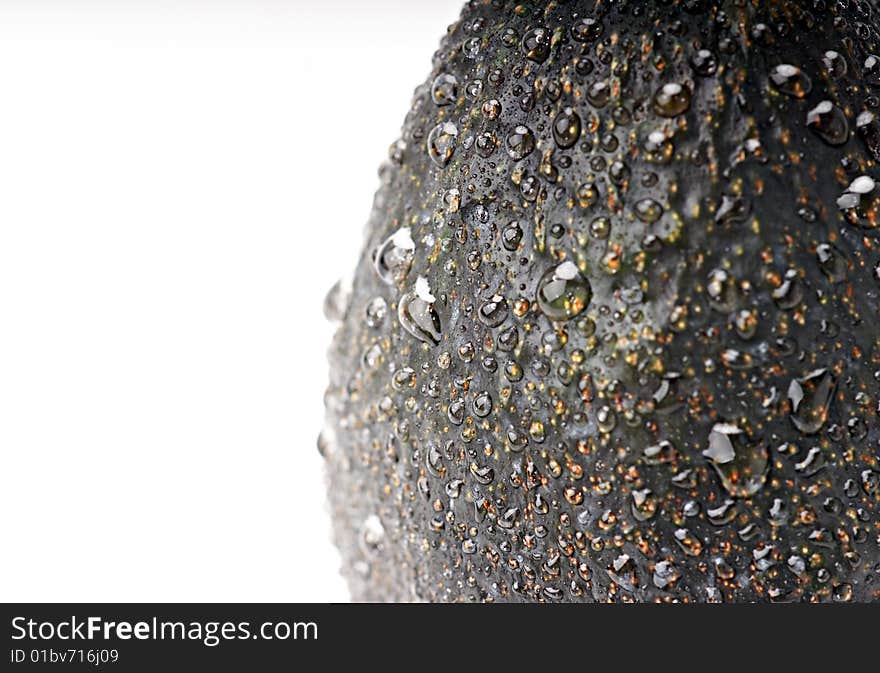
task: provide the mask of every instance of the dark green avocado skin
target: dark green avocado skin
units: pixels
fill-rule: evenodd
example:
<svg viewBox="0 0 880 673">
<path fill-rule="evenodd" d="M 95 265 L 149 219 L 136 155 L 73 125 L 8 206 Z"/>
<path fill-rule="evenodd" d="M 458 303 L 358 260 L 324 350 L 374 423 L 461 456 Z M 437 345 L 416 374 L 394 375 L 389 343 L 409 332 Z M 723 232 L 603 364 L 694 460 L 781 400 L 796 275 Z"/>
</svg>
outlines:
<svg viewBox="0 0 880 673">
<path fill-rule="evenodd" d="M 335 289 L 327 311 L 339 324 L 330 352 L 331 374 L 320 448 L 326 459 L 330 507 L 352 597 L 358 601 L 613 602 L 872 602 L 880 598 L 880 14 L 872 1 L 506 2 L 470 1 L 445 36 L 385 163 L 350 292 Z"/>
</svg>

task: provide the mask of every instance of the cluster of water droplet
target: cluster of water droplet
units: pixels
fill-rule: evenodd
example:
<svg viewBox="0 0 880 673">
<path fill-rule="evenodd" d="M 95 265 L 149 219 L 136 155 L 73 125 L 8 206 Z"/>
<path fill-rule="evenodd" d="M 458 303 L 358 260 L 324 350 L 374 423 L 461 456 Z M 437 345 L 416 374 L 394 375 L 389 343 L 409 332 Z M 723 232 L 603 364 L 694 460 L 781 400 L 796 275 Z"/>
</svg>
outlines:
<svg viewBox="0 0 880 673">
<path fill-rule="evenodd" d="M 880 159 L 880 61 L 871 52 L 875 38 L 847 8 L 672 0 L 658 3 L 562 3 L 495 14 L 492 6 L 470 5 L 435 57 L 435 74 L 416 93 L 401 139 L 392 145 L 371 224 L 369 262 L 358 269 L 350 299 L 336 287 L 325 304 L 328 317 L 346 322 L 334 345 L 337 371 L 326 400 L 336 446 L 324 440 L 339 528 L 355 530 L 360 539 L 355 570 L 361 597 L 445 600 L 863 600 L 880 596 L 880 195 L 875 180 Z"/>
</svg>

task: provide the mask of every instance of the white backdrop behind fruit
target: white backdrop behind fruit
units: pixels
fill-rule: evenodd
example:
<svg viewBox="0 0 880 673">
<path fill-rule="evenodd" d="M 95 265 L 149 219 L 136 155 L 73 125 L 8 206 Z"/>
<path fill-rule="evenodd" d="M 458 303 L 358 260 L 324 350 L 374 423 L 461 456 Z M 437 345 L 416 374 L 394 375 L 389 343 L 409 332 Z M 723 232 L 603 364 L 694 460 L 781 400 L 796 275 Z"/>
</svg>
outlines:
<svg viewBox="0 0 880 673">
<path fill-rule="evenodd" d="M 152 3 L 133 0 L 9 0 L 0 4 L 0 201 L 0 530 L 0 597 L 9 601 L 335 601 L 348 599 L 330 535 L 317 437 L 321 428 L 330 326 L 321 315 L 325 292 L 356 260 L 377 179 L 376 170 L 396 138 L 415 83 L 425 79 L 443 27 L 458 18 L 459 0 L 314 3 L 290 0 Z"/>
</svg>

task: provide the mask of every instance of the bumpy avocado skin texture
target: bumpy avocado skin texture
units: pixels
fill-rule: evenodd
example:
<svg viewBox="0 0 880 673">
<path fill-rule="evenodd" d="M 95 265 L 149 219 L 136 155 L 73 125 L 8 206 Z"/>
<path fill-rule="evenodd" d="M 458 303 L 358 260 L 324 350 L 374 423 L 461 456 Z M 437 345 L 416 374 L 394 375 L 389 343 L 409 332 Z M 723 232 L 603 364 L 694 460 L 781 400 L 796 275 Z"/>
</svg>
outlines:
<svg viewBox="0 0 880 673">
<path fill-rule="evenodd" d="M 355 601 L 725 602 L 729 601 L 880 601 L 880 181 L 880 65 L 879 12 L 869 2 L 589 2 L 470 2 L 442 41 L 426 83 L 417 88 L 399 140 L 392 145 L 349 294 L 337 293 L 326 430 L 321 437 L 336 537 Z"/>
</svg>

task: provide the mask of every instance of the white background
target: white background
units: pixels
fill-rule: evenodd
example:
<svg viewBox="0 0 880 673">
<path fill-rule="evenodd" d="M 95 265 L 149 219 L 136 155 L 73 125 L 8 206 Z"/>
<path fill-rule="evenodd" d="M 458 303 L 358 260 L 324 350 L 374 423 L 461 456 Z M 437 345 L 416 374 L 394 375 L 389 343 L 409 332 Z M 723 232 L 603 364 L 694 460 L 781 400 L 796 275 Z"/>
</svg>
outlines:
<svg viewBox="0 0 880 673">
<path fill-rule="evenodd" d="M 458 15 L 460 0 L 312 2 L 285 0 L 172 1 L 1 0 L 0 10 L 0 600 L 8 601 L 347 601 L 338 555 L 330 542 L 323 469 L 315 441 L 322 425 L 327 346 L 331 332 L 320 311 L 325 291 L 355 263 L 377 179 L 376 170 L 399 131 L 413 88 L 427 76 L 439 39 Z"/>
</svg>

